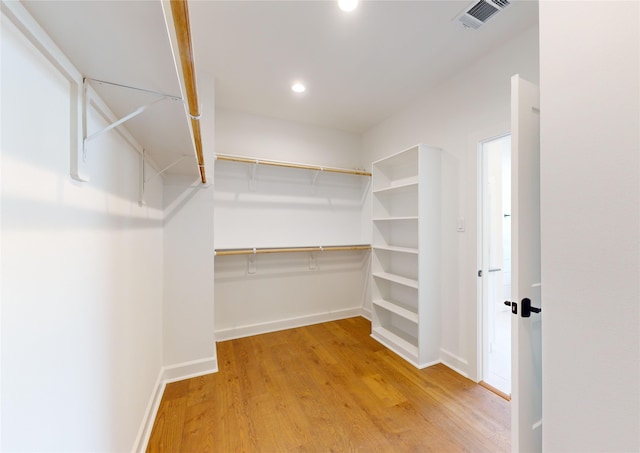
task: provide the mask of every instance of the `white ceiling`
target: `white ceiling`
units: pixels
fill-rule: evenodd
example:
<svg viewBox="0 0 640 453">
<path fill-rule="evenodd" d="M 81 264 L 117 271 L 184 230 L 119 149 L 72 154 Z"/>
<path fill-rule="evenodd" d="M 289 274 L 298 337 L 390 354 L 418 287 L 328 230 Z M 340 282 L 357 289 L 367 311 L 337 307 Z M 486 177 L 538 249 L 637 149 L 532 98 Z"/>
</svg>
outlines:
<svg viewBox="0 0 640 453">
<path fill-rule="evenodd" d="M 362 0 L 358 9 L 351 13 L 341 12 L 334 0 L 312 1 L 220 1 L 190 0 L 189 7 L 197 73 L 215 75 L 216 107 L 314 124 L 357 133 L 366 131 L 464 67 L 480 59 L 494 48 L 537 23 L 537 1 L 516 0 L 478 31 L 466 29 L 452 19 L 472 2 L 467 0 L 419 1 L 388 1 Z M 159 0 L 139 1 L 28 1 L 24 5 L 83 74 L 90 77 L 176 95 L 180 90 Z M 128 123 L 127 127 L 148 150 L 162 168 L 180 155 L 194 153 L 183 108 L 180 102 L 166 101 Z M 119 89 L 95 86 L 116 114 L 123 115 L 134 109 L 139 96 Z M 305 80 L 307 92 L 296 96 L 289 87 L 295 79 Z M 173 171 L 198 173 L 193 160 L 174 167 Z"/>
<path fill-rule="evenodd" d="M 189 5 L 197 68 L 216 75 L 216 103 L 219 107 L 317 124 L 358 133 L 364 132 L 406 105 L 429 88 L 481 57 L 493 48 L 537 23 L 537 2 L 516 0 L 477 31 L 466 29 L 454 19 L 472 1 L 385 1 L 363 0 L 357 10 L 346 14 L 337 7 L 337 1 L 194 1 Z M 292 81 L 299 78 L 307 83 L 307 93 L 295 97 L 290 88 Z"/>
</svg>

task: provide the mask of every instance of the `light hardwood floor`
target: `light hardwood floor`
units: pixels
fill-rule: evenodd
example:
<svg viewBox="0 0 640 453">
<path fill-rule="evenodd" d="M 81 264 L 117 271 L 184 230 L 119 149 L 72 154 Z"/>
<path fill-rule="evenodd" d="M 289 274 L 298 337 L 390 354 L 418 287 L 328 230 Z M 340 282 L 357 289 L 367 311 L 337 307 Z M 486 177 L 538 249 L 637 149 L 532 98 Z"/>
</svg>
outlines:
<svg viewBox="0 0 640 453">
<path fill-rule="evenodd" d="M 337 321 L 218 343 L 219 373 L 167 385 L 154 426 L 147 452 L 266 452 L 270 453 L 289 452 L 509 452 L 509 402 L 440 364 L 419 371 L 369 337 L 370 323 L 362 317 Z"/>
</svg>

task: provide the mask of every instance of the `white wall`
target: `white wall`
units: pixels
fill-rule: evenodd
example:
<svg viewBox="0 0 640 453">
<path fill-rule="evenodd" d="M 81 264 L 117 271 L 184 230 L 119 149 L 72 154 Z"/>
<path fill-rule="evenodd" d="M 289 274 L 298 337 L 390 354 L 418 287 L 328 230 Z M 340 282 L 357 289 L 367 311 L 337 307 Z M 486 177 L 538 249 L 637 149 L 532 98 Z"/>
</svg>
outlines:
<svg viewBox="0 0 640 453">
<path fill-rule="evenodd" d="M 216 162 L 215 248 L 322 246 L 369 243 L 370 227 L 369 212 L 362 209 L 370 178 L 330 173 L 320 174 L 313 185 L 314 172 L 306 170 L 260 166 L 256 169 L 255 188 L 250 187 L 251 164 Z M 230 338 L 345 317 L 359 315 L 367 292 L 368 252 L 322 252 L 311 255 L 307 253 L 260 255 L 256 258 L 256 272 L 249 274 L 248 256 L 232 257 L 217 256 L 215 260 L 215 322 L 218 339 Z M 216 151 L 220 153 L 307 164 L 348 168 L 363 168 L 360 137 L 355 134 L 254 115 L 220 110 L 216 111 Z"/>
<path fill-rule="evenodd" d="M 578 451 L 640 451 L 640 158 L 640 3 L 601 1 L 596 2 L 541 2 L 540 9 L 541 165 L 543 344 L 543 450 L 551 452 Z"/>
<path fill-rule="evenodd" d="M 442 175 L 442 237 L 441 254 L 444 258 L 442 265 L 442 347 L 444 361 L 473 378 L 477 378 L 477 299 L 476 294 L 477 274 L 477 146 L 479 141 L 494 137 L 509 131 L 510 105 L 510 77 L 517 73 L 534 82 L 538 81 L 538 29 L 532 28 L 463 70 L 458 75 L 432 90 L 415 103 L 364 134 L 363 149 L 369 162 L 400 151 L 420 142 L 443 148 Z M 455 232 L 457 217 L 463 217 L 467 226 L 464 233 Z"/>
<path fill-rule="evenodd" d="M 216 333 L 219 339 L 233 338 L 360 315 L 365 295 L 369 269 L 369 252 L 350 251 L 346 252 L 322 252 L 306 253 L 289 253 L 258 255 L 255 264 L 255 274 L 248 274 L 248 256 L 216 257 L 216 285 L 215 289 L 216 301 L 215 309 Z M 312 269 L 309 260 L 315 260 Z"/>
<path fill-rule="evenodd" d="M 218 108 L 216 112 L 216 153 L 228 154 L 317 165 L 350 168 L 363 168 L 360 136 L 356 134 L 257 115 L 231 111 Z"/>
<path fill-rule="evenodd" d="M 162 188 L 159 180 L 147 187 L 147 206 L 139 207 L 139 155 L 113 130 L 90 144 L 87 168 L 91 183 L 77 183 L 70 179 L 70 84 L 24 37 L 2 14 L 2 82 L 1 197 L 2 203 L 1 256 L 2 434 L 2 451 L 128 451 L 132 448 L 161 367 L 162 343 L 161 305 L 162 297 Z M 107 124 L 92 111 L 89 124 L 90 132 Z"/>
<path fill-rule="evenodd" d="M 165 206 L 164 239 L 164 350 L 163 360 L 165 367 L 179 367 L 175 374 L 166 378 L 180 377 L 214 371 L 217 367 L 215 350 L 214 315 L 213 186 L 203 187 L 199 180 L 187 179 L 177 176 L 167 176 L 165 180 L 164 192 Z M 194 369 L 189 369 L 189 364 L 195 361 L 199 363 Z M 212 161 L 208 159 L 204 163 Z"/>
<path fill-rule="evenodd" d="M 367 235 L 363 234 L 362 222 L 364 201 L 370 184 L 370 177 L 312 170 L 287 168 L 234 162 L 217 161 L 215 175 L 215 248 L 291 247 L 302 246 L 325 246 L 369 243 Z"/>
<path fill-rule="evenodd" d="M 217 360 L 214 329 L 214 216 L 214 193 L 213 178 L 215 163 L 214 156 L 216 115 L 214 106 L 215 90 L 213 77 L 202 75 L 197 82 L 202 112 L 201 116 L 202 142 L 207 184 L 202 184 L 199 177 L 176 175 L 166 176 L 164 183 L 164 233 L 163 242 L 164 264 L 164 290 L 163 311 L 164 315 L 163 362 L 165 366 L 165 379 L 171 381 L 217 371 Z"/>
<path fill-rule="evenodd" d="M 342 131 L 273 118 L 221 109 L 216 109 L 216 153 L 329 167 L 370 170 L 371 162 L 365 158 L 362 148 L 362 140 L 360 135 Z M 353 204 L 362 202 L 355 200 L 359 194 L 367 192 L 368 178 L 339 175 L 328 173 L 317 178 L 318 190 L 304 189 L 304 194 L 316 199 L 313 204 L 324 198 L 326 204 L 336 199 L 335 206 L 324 206 L 324 210 L 333 209 L 328 217 L 331 225 L 344 222 L 349 233 L 343 242 L 355 241 L 369 243 L 371 234 L 370 209 L 364 203 L 359 209 Z M 278 174 L 286 173 L 288 181 L 283 182 L 283 186 L 279 188 L 272 185 L 272 188 L 285 190 L 294 195 L 300 191 L 295 185 L 312 176 L 298 170 L 274 169 L 259 167 L 257 174 L 260 179 L 262 175 L 263 185 L 257 182 L 256 189 L 263 189 L 265 180 L 269 184 L 279 181 Z M 357 219 L 348 213 L 344 219 L 338 219 L 337 209 L 346 205 L 350 214 L 360 209 L 360 227 L 354 225 Z M 230 241 L 226 233 L 230 229 L 225 225 L 219 225 L 224 237 L 216 237 L 216 244 L 229 247 Z M 314 232 L 308 233 L 308 237 L 325 236 L 329 235 L 310 226 L 310 222 L 305 221 Z M 327 189 L 332 186 L 342 186 L 334 193 Z M 226 167 L 236 173 L 243 170 L 234 167 Z M 224 213 L 227 207 L 218 205 L 219 210 Z M 216 219 L 217 226 L 225 220 Z M 292 212 L 296 211 L 293 206 L 286 211 Z M 225 180 L 223 189 L 229 186 Z M 306 209 L 306 215 L 310 214 L 311 210 Z M 252 190 L 257 194 L 261 190 Z"/>
</svg>

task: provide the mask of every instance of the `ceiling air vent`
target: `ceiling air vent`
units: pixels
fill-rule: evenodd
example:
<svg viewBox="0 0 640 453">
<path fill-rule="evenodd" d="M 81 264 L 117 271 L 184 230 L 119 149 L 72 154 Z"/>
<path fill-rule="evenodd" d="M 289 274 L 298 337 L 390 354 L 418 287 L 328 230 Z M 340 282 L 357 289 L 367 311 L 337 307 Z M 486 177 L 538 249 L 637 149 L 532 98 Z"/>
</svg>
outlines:
<svg viewBox="0 0 640 453">
<path fill-rule="evenodd" d="M 475 2 L 463 11 L 457 18 L 465 27 L 475 29 L 479 28 L 498 12 L 505 8 L 510 4 L 509 0 L 479 0 L 481 1 Z"/>
</svg>

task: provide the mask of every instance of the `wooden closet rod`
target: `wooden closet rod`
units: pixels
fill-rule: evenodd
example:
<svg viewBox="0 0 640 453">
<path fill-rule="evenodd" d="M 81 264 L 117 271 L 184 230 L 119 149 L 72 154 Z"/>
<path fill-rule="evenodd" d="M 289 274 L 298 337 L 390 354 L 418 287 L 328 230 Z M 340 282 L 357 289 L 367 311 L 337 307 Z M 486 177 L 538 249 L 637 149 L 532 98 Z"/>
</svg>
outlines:
<svg viewBox="0 0 640 453">
<path fill-rule="evenodd" d="M 321 246 L 301 247 L 279 248 L 259 248 L 237 249 L 215 249 L 215 256 L 247 255 L 257 254 L 280 253 L 303 252 L 343 251 L 371 250 L 371 245 L 347 245 L 345 246 L 327 246 L 325 247 Z"/>
<path fill-rule="evenodd" d="M 220 160 L 256 164 L 294 168 L 340 173 L 357 175 L 362 176 L 370 176 L 373 175 L 369 172 L 359 170 L 346 169 L 331 167 L 325 167 L 312 165 L 293 163 L 259 159 L 237 156 L 216 154 L 216 159 Z"/>
<path fill-rule="evenodd" d="M 192 41 L 189 20 L 189 16 L 187 0 L 170 0 L 173 19 L 178 45 L 182 70 L 183 74 L 188 108 L 193 134 L 200 177 L 203 184 L 207 182 L 206 178 L 202 142 L 200 123 L 201 114 L 200 113 L 196 85 Z"/>
</svg>

